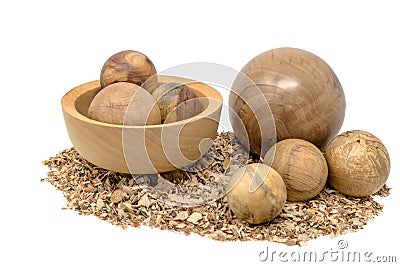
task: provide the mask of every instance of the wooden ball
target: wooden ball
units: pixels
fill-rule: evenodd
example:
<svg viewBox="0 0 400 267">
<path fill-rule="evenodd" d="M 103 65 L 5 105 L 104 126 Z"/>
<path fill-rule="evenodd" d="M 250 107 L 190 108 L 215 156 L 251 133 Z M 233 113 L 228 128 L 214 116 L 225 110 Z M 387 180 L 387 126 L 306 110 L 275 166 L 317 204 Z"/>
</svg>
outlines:
<svg viewBox="0 0 400 267">
<path fill-rule="evenodd" d="M 388 152 L 382 142 L 374 135 L 365 131 L 356 130 L 343 133 L 333 139 L 326 149 L 325 154 L 329 169 L 328 183 L 333 187 L 346 195 L 358 197 L 364 197 L 375 193 L 381 189 L 386 182 L 388 178 L 390 170 L 390 160 Z"/>
<path fill-rule="evenodd" d="M 277 143 L 276 145 L 269 150 L 264 159 L 264 162 L 272 162 L 271 165 L 281 176 L 286 185 L 287 191 L 287 199 L 290 201 L 302 201 L 310 199 L 319 194 L 324 187 L 326 183 L 328 175 L 328 167 L 323 154 L 315 145 L 307 141 L 299 139 L 287 139 Z"/>
<path fill-rule="evenodd" d="M 147 90 L 151 93 L 155 88 L 158 78 L 157 80 L 156 70 L 154 65 L 150 59 L 145 55 L 137 51 L 127 50 L 115 54 L 108 59 L 104 64 L 102 68 L 100 77 L 100 81 L 102 88 L 103 88 L 113 83 L 120 82 L 127 82 L 135 84 L 141 86 Z"/>
<path fill-rule="evenodd" d="M 263 164 L 254 163 L 243 167 L 237 170 L 231 178 L 228 184 L 228 190 L 230 190 L 226 196 L 230 208 L 239 220 L 245 222 L 252 224 L 259 224 L 269 222 L 279 215 L 286 201 L 286 187 L 280 175 L 275 170 L 268 166 Z"/>
<path fill-rule="evenodd" d="M 319 57 L 309 52 L 294 48 L 277 48 L 258 55 L 245 65 L 241 71 L 242 75 L 238 75 L 233 84 L 230 96 L 231 113 L 235 112 L 238 116 L 230 116 L 233 126 L 241 124 L 235 120 L 241 120 L 249 137 L 241 134 L 237 136 L 242 143 L 248 143 L 251 151 L 258 155 L 266 150 L 261 149 L 262 139 L 269 137 L 268 129 L 259 126 L 260 122 L 255 119 L 255 114 L 260 107 L 268 102 L 275 124 L 277 141 L 292 138 L 304 139 L 314 144 L 319 148 L 323 149 L 338 132 L 343 122 L 345 113 L 345 98 L 343 90 L 339 81 L 332 69 Z M 261 122 L 271 119 L 269 114 L 259 114 Z M 264 97 L 252 97 L 260 91 Z"/>
<path fill-rule="evenodd" d="M 198 97 L 195 91 L 186 85 L 174 82 L 170 82 L 168 83 L 162 84 L 157 87 L 152 94 L 156 100 L 161 112 L 161 121 L 164 123 L 169 123 L 187 119 L 192 117 L 196 115 L 200 112 L 200 105 Z"/>
<path fill-rule="evenodd" d="M 125 82 L 120 82 L 109 85 L 97 93 L 91 103 L 88 110 L 88 117 L 95 120 L 111 124 L 130 125 L 142 126 L 147 125 L 160 124 L 161 120 L 160 111 L 154 99 L 148 91 L 134 84 Z"/>
</svg>

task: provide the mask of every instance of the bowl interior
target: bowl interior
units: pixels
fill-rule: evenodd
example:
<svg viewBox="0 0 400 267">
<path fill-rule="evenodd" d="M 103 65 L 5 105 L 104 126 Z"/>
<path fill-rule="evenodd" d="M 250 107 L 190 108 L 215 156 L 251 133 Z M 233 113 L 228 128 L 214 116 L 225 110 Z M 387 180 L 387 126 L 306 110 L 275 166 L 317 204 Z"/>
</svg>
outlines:
<svg viewBox="0 0 400 267">
<path fill-rule="evenodd" d="M 96 95 L 101 89 L 100 85 L 99 87 L 95 88 L 84 93 L 77 98 L 75 103 L 75 107 L 78 112 L 82 115 L 86 117 L 87 117 L 89 107 L 93 99 Z"/>
</svg>

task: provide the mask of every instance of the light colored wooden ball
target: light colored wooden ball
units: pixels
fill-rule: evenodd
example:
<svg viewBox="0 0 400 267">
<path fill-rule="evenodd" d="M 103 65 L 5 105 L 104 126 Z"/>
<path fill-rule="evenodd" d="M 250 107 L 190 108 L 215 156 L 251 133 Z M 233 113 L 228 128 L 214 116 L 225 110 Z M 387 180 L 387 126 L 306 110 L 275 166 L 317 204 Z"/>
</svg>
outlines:
<svg viewBox="0 0 400 267">
<path fill-rule="evenodd" d="M 364 197 L 375 193 L 381 189 L 386 182 L 388 178 L 390 170 L 390 158 L 387 150 L 381 141 L 374 135 L 365 131 L 355 130 L 343 133 L 334 138 L 325 151 L 325 155 L 329 169 L 328 183 L 333 187 L 346 195 L 358 197 Z"/>
<path fill-rule="evenodd" d="M 280 174 L 286 185 L 287 191 L 287 199 L 290 201 L 302 201 L 310 199 L 318 195 L 324 187 L 326 183 L 328 175 L 328 167 L 323 154 L 315 145 L 307 141 L 299 139 L 287 139 L 279 142 L 269 150 L 264 159 L 264 162 L 271 162 L 271 166 Z"/>
<path fill-rule="evenodd" d="M 282 210 L 286 200 L 286 187 L 280 175 L 272 168 L 264 164 L 254 163 L 238 169 L 231 178 L 228 184 L 228 190 L 230 190 L 226 196 L 230 208 L 239 220 L 245 222 L 252 224 L 259 224 L 269 222 L 278 216 Z"/>
<path fill-rule="evenodd" d="M 130 125 L 134 125 L 139 126 L 159 124 L 161 123 L 160 111 L 154 99 L 150 93 L 141 87 L 131 83 L 123 82 L 114 83 L 99 91 L 90 104 L 88 111 L 88 117 L 95 120 L 111 124 Z"/>
<path fill-rule="evenodd" d="M 198 97 L 195 91 L 188 86 L 184 84 L 173 82 L 165 83 L 160 85 L 153 91 L 152 95 L 156 100 L 161 112 L 161 119 L 162 123 L 169 123 L 187 119 L 196 116 L 200 111 L 200 105 Z"/>
<path fill-rule="evenodd" d="M 327 63 L 317 56 L 304 50 L 293 48 L 277 48 L 265 52 L 255 57 L 245 65 L 233 83 L 229 101 L 232 125 L 239 140 L 242 144 L 247 144 L 252 152 L 258 155 L 266 153 L 267 149 L 262 149 L 263 139 L 270 138 L 269 128 L 260 126 L 265 121 L 273 119 L 275 123 L 277 141 L 292 138 L 304 139 L 314 144 L 319 148 L 323 149 L 338 132 L 343 122 L 345 113 L 345 96 L 341 85 L 336 75 Z M 273 117 L 267 112 L 260 114 L 259 110 L 265 105 L 269 105 Z M 246 131 L 234 128 L 244 124 Z M 256 114 L 261 118 L 256 121 Z M 236 117 L 231 113 L 237 113 Z"/>
<path fill-rule="evenodd" d="M 154 65 L 150 59 L 145 55 L 140 52 L 131 50 L 119 52 L 111 56 L 104 64 L 101 71 L 100 77 L 100 81 L 102 88 L 103 88 L 113 83 L 120 82 L 127 82 L 135 84 L 141 86 L 147 90 L 151 93 L 155 88 L 157 81 L 156 69 Z"/>
</svg>

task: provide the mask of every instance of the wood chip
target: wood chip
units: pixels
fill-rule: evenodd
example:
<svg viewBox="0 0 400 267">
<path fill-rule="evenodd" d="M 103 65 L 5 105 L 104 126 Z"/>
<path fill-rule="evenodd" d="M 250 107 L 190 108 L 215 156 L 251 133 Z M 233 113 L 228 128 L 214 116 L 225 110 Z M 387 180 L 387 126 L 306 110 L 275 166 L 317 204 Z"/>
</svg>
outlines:
<svg viewBox="0 0 400 267">
<path fill-rule="evenodd" d="M 147 194 L 144 194 L 138 202 L 139 207 L 140 206 L 143 206 L 147 208 L 151 205 L 149 204 L 151 204 Z"/>
<path fill-rule="evenodd" d="M 118 189 L 116 190 L 115 190 L 112 194 L 110 198 L 110 201 L 113 203 L 118 203 L 122 201 L 124 196 L 124 192 L 122 190 Z"/>
<path fill-rule="evenodd" d="M 178 229 L 181 229 L 187 227 L 187 225 L 183 223 L 180 223 L 176 225 L 177 230 Z"/>
<path fill-rule="evenodd" d="M 307 242 L 305 241 L 299 241 L 298 244 L 301 248 L 302 247 L 307 246 Z"/>
<path fill-rule="evenodd" d="M 203 217 L 201 213 L 197 212 L 195 212 L 191 214 L 187 219 L 187 221 L 195 224 L 199 221 L 202 220 L 202 216 Z"/>
<path fill-rule="evenodd" d="M 230 164 L 230 157 L 229 157 L 225 158 L 225 159 L 222 164 L 224 170 L 227 170 Z"/>
<path fill-rule="evenodd" d="M 179 212 L 175 217 L 174 220 L 186 220 L 189 216 L 187 211 L 183 211 Z"/>
<path fill-rule="evenodd" d="M 382 211 L 383 205 L 375 201 L 374 196 L 362 198 L 357 198 L 345 196 L 333 188 L 325 187 L 317 197 L 304 202 L 287 202 L 281 214 L 270 223 L 255 226 L 239 222 L 231 211 L 225 198 L 221 198 L 209 203 L 191 208 L 180 207 L 171 205 L 159 198 L 155 198 L 135 182 L 138 178 L 151 179 L 160 185 L 163 181 L 157 180 L 157 176 L 134 176 L 113 172 L 96 167 L 81 157 L 75 149 L 71 148 L 65 150 L 43 162 L 49 168 L 48 177 L 41 180 L 50 183 L 63 193 L 68 202 L 65 209 L 70 209 L 84 215 L 94 215 L 101 219 L 124 228 L 145 225 L 161 229 L 182 232 L 186 234 L 192 233 L 218 240 L 232 241 L 237 240 L 265 240 L 292 245 L 306 246 L 308 240 L 314 239 L 326 235 L 333 237 L 360 230 L 372 219 Z M 257 162 L 257 159 L 248 156 L 240 145 L 233 141 L 233 133 L 224 132 L 217 135 L 212 149 L 200 160 L 186 170 L 173 173 L 170 178 L 173 183 L 183 186 L 194 185 L 206 185 L 219 179 L 228 178 L 237 169 L 246 164 Z M 390 189 L 385 185 L 375 196 L 380 197 L 390 196 Z M 185 200 L 184 196 L 179 195 L 173 196 L 177 199 Z"/>
<path fill-rule="evenodd" d="M 105 205 L 102 199 L 100 197 L 98 200 L 97 198 L 96 206 L 97 210 L 101 210 Z"/>
</svg>

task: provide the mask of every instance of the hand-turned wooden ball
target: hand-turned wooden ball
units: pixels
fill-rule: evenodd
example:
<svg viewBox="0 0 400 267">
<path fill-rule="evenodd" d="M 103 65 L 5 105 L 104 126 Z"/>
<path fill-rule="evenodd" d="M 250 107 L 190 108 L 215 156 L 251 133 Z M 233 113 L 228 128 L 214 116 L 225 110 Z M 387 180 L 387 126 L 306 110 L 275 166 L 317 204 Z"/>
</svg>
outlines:
<svg viewBox="0 0 400 267">
<path fill-rule="evenodd" d="M 357 130 L 345 132 L 339 135 L 331 141 L 326 150 L 325 155 L 329 169 L 328 183 L 333 187 L 346 195 L 358 197 L 364 197 L 375 193 L 381 189 L 387 180 L 390 172 L 390 160 L 388 152 L 382 142 L 374 135 L 365 131 Z"/>
<path fill-rule="evenodd" d="M 277 143 L 277 144 L 268 151 L 264 159 L 264 162 L 272 162 L 271 165 L 281 176 L 286 185 L 287 191 L 287 199 L 290 201 L 302 201 L 310 199 L 318 195 L 325 185 L 328 177 L 328 167 L 323 154 L 315 145 L 307 141 L 299 139 L 287 139 Z"/>
<path fill-rule="evenodd" d="M 200 105 L 198 97 L 195 91 L 188 86 L 184 84 L 174 82 L 170 82 L 159 85 L 152 94 L 156 100 L 161 112 L 161 119 L 162 123 L 169 123 L 187 119 L 192 117 L 196 115 L 200 112 Z"/>
<path fill-rule="evenodd" d="M 245 65 L 233 83 L 230 98 L 231 113 L 235 112 L 238 116 L 230 116 L 233 127 L 239 124 L 236 120 L 241 120 L 248 134 L 248 141 L 246 140 L 247 136 L 237 136 L 242 143 L 248 143 L 252 152 L 256 154 L 265 153 L 267 150 L 261 148 L 262 138 L 268 138 L 268 130 L 259 126 L 260 122 L 255 119 L 255 114 L 261 105 L 269 104 L 275 123 L 277 141 L 292 138 L 304 139 L 323 149 L 338 132 L 342 125 L 345 113 L 345 96 L 339 80 L 329 65 L 316 55 L 300 49 L 292 48 L 277 48 L 258 55 Z M 271 119 L 263 114 L 258 114 L 261 121 Z M 253 97 L 260 89 L 265 99 L 258 97 Z"/>
<path fill-rule="evenodd" d="M 127 82 L 135 84 L 141 86 L 147 90 L 151 93 L 155 88 L 158 78 L 157 80 L 156 70 L 154 65 L 150 59 L 145 55 L 137 51 L 129 50 L 125 51 L 122 51 L 111 56 L 104 64 L 102 68 L 100 77 L 100 81 L 102 88 L 103 88 L 113 83 L 120 82 Z"/>
<path fill-rule="evenodd" d="M 120 82 L 109 85 L 97 93 L 90 105 L 88 111 L 88 117 L 95 120 L 111 124 L 130 125 L 142 126 L 147 125 L 160 124 L 161 120 L 160 111 L 154 99 L 150 93 L 141 87 L 131 83 L 124 82 Z"/>
<path fill-rule="evenodd" d="M 254 163 L 238 169 L 231 178 L 228 184 L 228 190 L 230 190 L 226 196 L 230 208 L 239 220 L 245 222 L 252 224 L 259 224 L 269 222 L 279 215 L 286 201 L 286 187 L 280 175 L 275 170 L 268 166 L 263 164 Z"/>
</svg>

